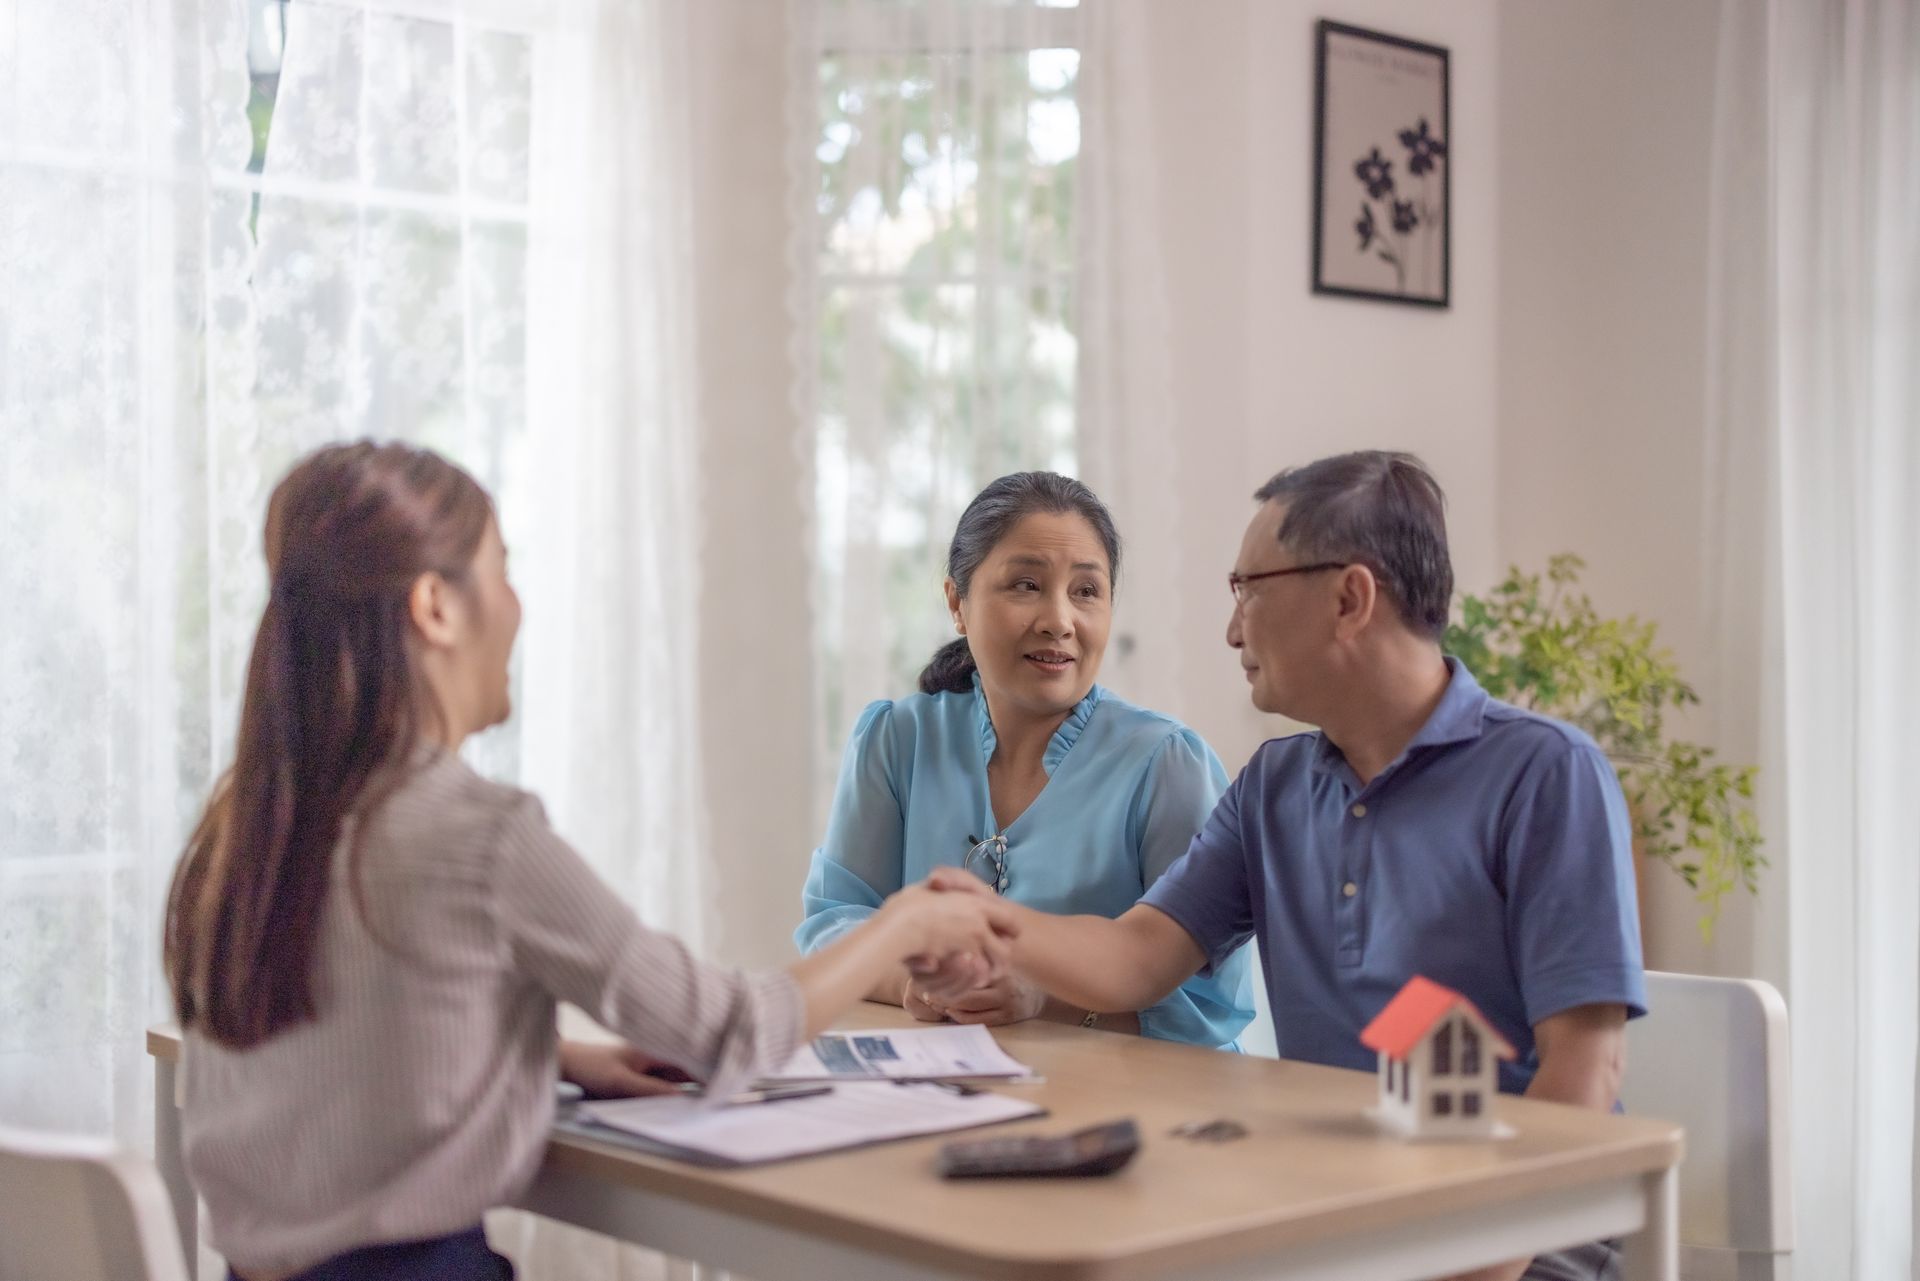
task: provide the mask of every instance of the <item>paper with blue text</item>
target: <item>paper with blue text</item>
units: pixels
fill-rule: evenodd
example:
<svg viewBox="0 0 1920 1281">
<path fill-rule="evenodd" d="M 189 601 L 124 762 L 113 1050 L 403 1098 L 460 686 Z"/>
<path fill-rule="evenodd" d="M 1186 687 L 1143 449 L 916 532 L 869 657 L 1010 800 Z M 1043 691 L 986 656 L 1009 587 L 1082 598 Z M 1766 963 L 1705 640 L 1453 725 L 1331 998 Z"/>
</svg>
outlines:
<svg viewBox="0 0 1920 1281">
<path fill-rule="evenodd" d="M 1028 1067 L 1004 1053 L 987 1028 L 978 1025 L 940 1027 L 826 1032 L 798 1050 L 782 1068 L 763 1079 L 771 1081 L 942 1080 L 973 1078 L 1015 1078 L 1032 1075 Z"/>
</svg>

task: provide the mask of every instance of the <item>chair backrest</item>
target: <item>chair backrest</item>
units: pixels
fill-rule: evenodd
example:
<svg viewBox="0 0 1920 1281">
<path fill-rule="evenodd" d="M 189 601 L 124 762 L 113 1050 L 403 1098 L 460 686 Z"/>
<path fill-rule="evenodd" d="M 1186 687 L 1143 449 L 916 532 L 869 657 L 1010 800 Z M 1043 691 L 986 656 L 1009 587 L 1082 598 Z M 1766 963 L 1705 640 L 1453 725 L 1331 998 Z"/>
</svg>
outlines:
<svg viewBox="0 0 1920 1281">
<path fill-rule="evenodd" d="M 1629 1111 L 1675 1121 L 1686 1127 L 1686 1152 L 1679 1178 L 1680 1239 L 1683 1245 L 1746 1253 L 1781 1254 L 1793 1249 L 1789 1152 L 1788 1041 L 1786 1006 L 1776 989 L 1761 981 L 1647 972 L 1648 1016 L 1629 1024 L 1624 1104 Z"/>
<path fill-rule="evenodd" d="M 156 1169 L 147 1161 L 102 1141 L 0 1128 L 0 1281 L 188 1281 L 171 1204 Z"/>
</svg>

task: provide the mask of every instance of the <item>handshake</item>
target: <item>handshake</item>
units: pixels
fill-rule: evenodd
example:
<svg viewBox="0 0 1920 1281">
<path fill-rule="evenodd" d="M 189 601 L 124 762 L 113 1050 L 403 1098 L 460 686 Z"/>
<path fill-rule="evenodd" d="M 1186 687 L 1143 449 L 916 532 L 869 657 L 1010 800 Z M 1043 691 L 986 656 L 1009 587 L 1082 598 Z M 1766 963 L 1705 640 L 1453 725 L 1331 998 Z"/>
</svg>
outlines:
<svg viewBox="0 0 1920 1281">
<path fill-rule="evenodd" d="M 1036 1017 L 1046 1003 L 1046 994 L 1014 973 L 1014 946 L 1026 910 L 999 897 L 975 876 L 959 868 L 939 868 L 921 883 L 907 887 L 887 899 L 877 915 L 880 921 L 891 920 L 905 946 L 908 976 L 901 992 L 901 1006 L 920 1020 L 996 1025 Z"/>
</svg>

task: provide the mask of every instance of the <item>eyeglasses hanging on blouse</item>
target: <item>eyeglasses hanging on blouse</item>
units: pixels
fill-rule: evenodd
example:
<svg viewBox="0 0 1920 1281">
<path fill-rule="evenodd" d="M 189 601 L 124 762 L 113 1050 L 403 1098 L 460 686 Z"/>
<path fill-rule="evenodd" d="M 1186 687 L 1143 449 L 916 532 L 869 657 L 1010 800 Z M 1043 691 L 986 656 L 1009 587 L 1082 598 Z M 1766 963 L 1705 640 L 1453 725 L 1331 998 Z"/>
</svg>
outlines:
<svg viewBox="0 0 1920 1281">
<path fill-rule="evenodd" d="M 1003 833 L 981 840 L 969 834 L 967 838 L 971 845 L 963 860 L 963 868 L 972 872 L 999 894 L 1006 893 L 1008 881 L 1007 856 L 1007 839 Z"/>
</svg>

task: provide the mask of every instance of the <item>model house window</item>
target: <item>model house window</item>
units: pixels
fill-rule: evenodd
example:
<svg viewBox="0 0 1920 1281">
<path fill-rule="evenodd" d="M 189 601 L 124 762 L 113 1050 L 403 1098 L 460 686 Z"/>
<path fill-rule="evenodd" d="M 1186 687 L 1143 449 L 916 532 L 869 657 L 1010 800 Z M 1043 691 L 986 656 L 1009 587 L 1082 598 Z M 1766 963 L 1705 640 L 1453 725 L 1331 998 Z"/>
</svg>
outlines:
<svg viewBox="0 0 1920 1281">
<path fill-rule="evenodd" d="M 1462 1025 L 1461 1060 L 1461 1072 L 1464 1076 L 1477 1074 L 1481 1068 L 1481 1040 L 1477 1030 L 1470 1025 Z"/>
<path fill-rule="evenodd" d="M 795 214 L 808 240 L 798 262 L 806 298 L 795 314 L 810 386 L 815 525 L 816 679 L 828 768 L 859 709 L 873 698 L 908 692 L 934 648 L 954 637 L 939 595 L 948 543 L 960 512 L 981 486 L 1004 473 L 1031 468 L 1076 472 L 1077 321 L 1074 312 L 1081 21 L 1078 9 L 1061 0 L 955 5 L 912 0 L 826 0 L 817 8 L 812 114 L 793 121 L 813 170 Z"/>
<path fill-rule="evenodd" d="M 1440 1028 L 1434 1036 L 1432 1056 L 1432 1071 L 1437 1076 L 1449 1075 L 1452 1071 L 1453 1053 L 1453 1024 L 1447 1023 Z"/>
<path fill-rule="evenodd" d="M 1475 1117 L 1479 1115 L 1481 1110 L 1481 1096 L 1479 1091 L 1470 1090 L 1463 1093 L 1462 1100 L 1462 1115 L 1468 1117 Z"/>
<path fill-rule="evenodd" d="M 1410 1064 L 1399 1063 L 1401 1099 L 1403 1103 L 1410 1101 Z"/>
<path fill-rule="evenodd" d="M 1432 1111 L 1435 1116 L 1449 1116 L 1452 1112 L 1453 1097 L 1451 1093 L 1443 1091 L 1436 1091 L 1432 1097 Z"/>
</svg>

